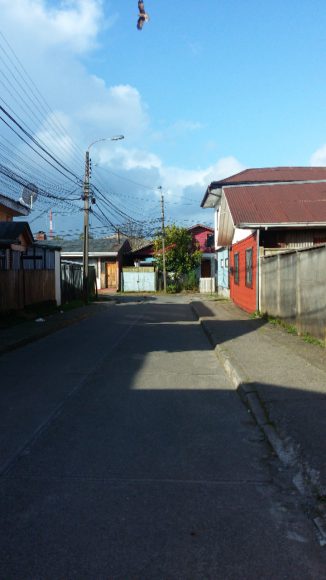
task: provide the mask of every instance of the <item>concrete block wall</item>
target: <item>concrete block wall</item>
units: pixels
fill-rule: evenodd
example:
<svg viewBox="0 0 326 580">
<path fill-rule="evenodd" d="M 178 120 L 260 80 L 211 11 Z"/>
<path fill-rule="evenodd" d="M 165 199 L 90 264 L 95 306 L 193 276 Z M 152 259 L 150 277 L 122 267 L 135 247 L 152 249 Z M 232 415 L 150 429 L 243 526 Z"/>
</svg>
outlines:
<svg viewBox="0 0 326 580">
<path fill-rule="evenodd" d="M 325 341 L 326 336 L 326 245 L 284 253 L 268 257 L 261 258 L 260 270 L 261 296 L 260 310 L 272 316 L 278 317 L 290 323 L 295 324 L 300 334 L 308 333 Z"/>
</svg>

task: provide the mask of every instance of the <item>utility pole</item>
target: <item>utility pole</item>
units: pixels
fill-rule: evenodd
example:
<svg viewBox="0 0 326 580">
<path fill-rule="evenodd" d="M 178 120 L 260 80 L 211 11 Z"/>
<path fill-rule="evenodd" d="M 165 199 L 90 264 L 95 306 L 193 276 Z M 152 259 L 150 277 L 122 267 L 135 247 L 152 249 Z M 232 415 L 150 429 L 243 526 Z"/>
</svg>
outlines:
<svg viewBox="0 0 326 580">
<path fill-rule="evenodd" d="M 49 220 L 49 235 L 51 241 L 53 238 L 53 222 L 52 209 L 50 209 Z"/>
<path fill-rule="evenodd" d="M 84 303 L 88 304 L 88 285 L 89 263 L 89 218 L 90 206 L 89 202 L 90 192 L 90 172 L 91 166 L 89 152 L 90 149 L 94 144 L 105 141 L 116 141 L 124 139 L 124 135 L 118 135 L 111 137 L 98 139 L 89 145 L 85 155 L 85 171 L 83 187 L 84 213 L 83 245 L 83 295 Z"/>
<path fill-rule="evenodd" d="M 83 241 L 83 299 L 85 304 L 89 303 L 88 302 L 88 271 L 89 235 L 89 191 L 90 165 L 89 150 L 87 149 L 85 157 L 85 165 L 84 188 L 84 192 L 83 196 L 84 202 L 84 218 Z"/>
<path fill-rule="evenodd" d="M 164 204 L 164 197 L 163 193 L 162 188 L 160 185 L 158 189 L 159 189 L 161 193 L 161 200 L 162 222 L 162 245 L 163 267 L 163 283 L 164 291 L 166 294 L 167 288 L 166 265 L 165 246 L 165 225 Z"/>
</svg>

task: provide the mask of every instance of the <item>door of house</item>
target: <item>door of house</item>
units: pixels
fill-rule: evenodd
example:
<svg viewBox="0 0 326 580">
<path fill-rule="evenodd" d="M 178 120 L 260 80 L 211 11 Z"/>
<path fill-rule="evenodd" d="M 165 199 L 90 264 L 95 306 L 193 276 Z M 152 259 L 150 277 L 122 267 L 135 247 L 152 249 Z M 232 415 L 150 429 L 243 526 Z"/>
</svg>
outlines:
<svg viewBox="0 0 326 580">
<path fill-rule="evenodd" d="M 117 289 L 118 285 L 117 284 L 117 267 L 116 262 L 108 262 L 107 261 L 106 266 L 107 287 Z"/>
<path fill-rule="evenodd" d="M 201 263 L 201 277 L 204 278 L 210 278 L 211 276 L 211 261 L 206 259 L 207 260 L 203 259 Z"/>
</svg>

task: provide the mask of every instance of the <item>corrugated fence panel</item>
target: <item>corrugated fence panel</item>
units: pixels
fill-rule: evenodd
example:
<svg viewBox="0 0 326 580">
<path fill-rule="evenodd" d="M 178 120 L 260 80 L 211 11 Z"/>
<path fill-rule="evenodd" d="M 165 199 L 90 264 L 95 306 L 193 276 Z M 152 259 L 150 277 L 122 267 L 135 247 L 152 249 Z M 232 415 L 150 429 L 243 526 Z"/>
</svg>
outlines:
<svg viewBox="0 0 326 580">
<path fill-rule="evenodd" d="M 130 270 L 132 269 L 123 270 L 122 275 L 122 287 L 123 291 L 128 292 L 128 291 L 132 292 L 157 291 L 157 276 L 155 271 L 149 271 L 144 268 L 138 268 L 140 269 Z"/>
<path fill-rule="evenodd" d="M 261 311 L 295 324 L 301 334 L 308 333 L 325 341 L 326 335 L 326 246 L 321 246 L 308 249 L 284 253 L 280 253 L 276 256 L 261 258 Z"/>
</svg>

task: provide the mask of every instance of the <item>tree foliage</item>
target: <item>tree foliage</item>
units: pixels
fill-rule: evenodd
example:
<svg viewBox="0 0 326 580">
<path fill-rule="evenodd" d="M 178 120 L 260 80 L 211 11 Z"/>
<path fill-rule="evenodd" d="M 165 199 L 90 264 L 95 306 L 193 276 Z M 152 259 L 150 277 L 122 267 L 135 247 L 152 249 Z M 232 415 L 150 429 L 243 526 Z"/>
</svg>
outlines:
<svg viewBox="0 0 326 580">
<path fill-rule="evenodd" d="M 173 225 L 165 227 L 165 247 L 166 269 L 167 273 L 173 273 L 176 280 L 181 279 L 183 275 L 188 274 L 196 268 L 200 262 L 201 258 L 201 254 L 197 243 L 187 229 Z M 159 269 L 162 270 L 163 266 L 162 237 L 159 234 L 154 241 L 154 253 Z"/>
</svg>

